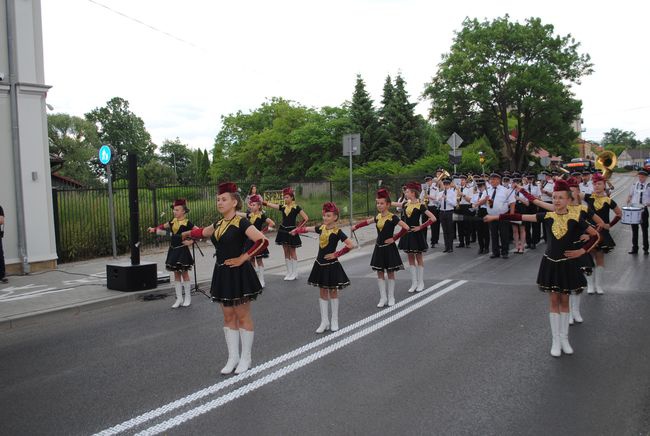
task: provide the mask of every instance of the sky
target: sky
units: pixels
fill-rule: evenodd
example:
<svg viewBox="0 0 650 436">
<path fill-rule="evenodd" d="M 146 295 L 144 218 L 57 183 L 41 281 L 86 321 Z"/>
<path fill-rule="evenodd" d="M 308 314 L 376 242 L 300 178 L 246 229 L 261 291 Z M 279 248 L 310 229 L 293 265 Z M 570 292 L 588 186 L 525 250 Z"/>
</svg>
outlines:
<svg viewBox="0 0 650 436">
<path fill-rule="evenodd" d="M 156 145 L 177 137 L 192 148 L 211 149 L 223 115 L 254 110 L 270 97 L 283 97 L 309 107 L 338 106 L 352 97 L 357 73 L 361 75 L 372 98 L 378 106 L 386 75 L 402 74 L 417 112 L 426 116 L 431 102 L 420 98 L 426 84 L 434 76 L 442 55 L 450 50 L 455 31 L 459 30 L 465 17 L 491 20 L 506 14 L 522 23 L 527 17 L 540 17 L 544 23 L 553 24 L 557 35 L 571 34 L 581 45 L 579 50 L 591 56 L 595 72 L 573 88 L 576 97 L 583 101 L 584 139 L 598 141 L 611 127 L 634 132 L 639 140 L 650 136 L 650 88 L 647 84 L 650 62 L 646 44 L 650 43 L 650 26 L 646 25 L 650 7 L 645 2 L 622 0 L 616 2 L 455 0 L 447 3 L 428 0 L 367 0 L 289 1 L 249 0 L 227 1 L 191 0 L 41 0 L 46 84 L 52 86 L 47 99 L 54 111 L 81 116 L 116 96 L 129 100 L 131 110 L 143 120 Z"/>
</svg>

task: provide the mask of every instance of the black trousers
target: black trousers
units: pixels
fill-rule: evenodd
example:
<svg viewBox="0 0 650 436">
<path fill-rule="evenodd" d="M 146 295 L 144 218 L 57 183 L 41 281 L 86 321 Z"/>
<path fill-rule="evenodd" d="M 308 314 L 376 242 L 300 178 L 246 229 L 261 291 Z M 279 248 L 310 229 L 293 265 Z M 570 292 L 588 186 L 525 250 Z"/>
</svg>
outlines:
<svg viewBox="0 0 650 436">
<path fill-rule="evenodd" d="M 431 236 L 430 243 L 433 248 L 433 244 L 439 244 L 440 228 L 441 225 L 440 220 L 440 208 L 432 206 L 428 206 L 428 210 L 433 214 L 436 219 L 436 222 L 430 226 Z M 425 240 L 426 238 L 426 229 L 425 231 Z"/>
<path fill-rule="evenodd" d="M 639 227 L 640 225 L 642 232 L 642 238 L 643 250 L 648 251 L 649 249 L 648 229 L 649 227 L 649 212 L 646 206 L 642 212 L 641 219 L 641 224 L 632 224 L 632 234 L 633 250 L 638 250 L 639 244 L 638 246 Z"/>
<path fill-rule="evenodd" d="M 529 247 L 530 245 L 539 243 L 541 230 L 541 223 L 533 222 L 523 222 L 526 230 L 526 243 Z M 538 207 L 534 205 L 531 205 L 526 213 L 530 214 L 534 214 L 538 212 Z"/>
<path fill-rule="evenodd" d="M 457 221 L 458 231 L 459 245 L 469 246 L 472 230 L 472 221 L 469 220 Z M 469 217 L 473 216 L 473 212 L 469 211 L 471 206 L 469 204 L 465 205 L 459 205 L 457 213 L 464 216 Z"/>
<path fill-rule="evenodd" d="M 4 253 L 3 250 L 2 239 L 0 236 L 0 279 L 4 278 L 6 274 L 5 265 Z"/>
<path fill-rule="evenodd" d="M 480 250 L 488 250 L 490 245 L 490 236 L 489 227 L 488 223 L 481 221 L 475 221 L 474 224 L 477 234 L 477 239 L 479 246 Z M 487 215 L 487 211 L 485 208 L 481 208 L 477 213 L 478 217 L 483 217 Z"/>
<path fill-rule="evenodd" d="M 492 253 L 495 255 L 499 255 L 508 254 L 509 248 L 509 227 L 511 227 L 511 223 L 504 221 L 494 221 L 489 223 L 492 246 Z"/>
<path fill-rule="evenodd" d="M 532 223 L 535 224 L 539 227 L 541 227 L 542 231 L 541 233 L 543 238 L 546 243 L 547 239 L 547 233 L 546 226 L 542 226 L 542 225 L 541 221 L 540 223 Z M 553 203 L 549 201 L 545 202 L 550 204 Z"/>
<path fill-rule="evenodd" d="M 443 235 L 445 247 L 445 250 L 451 251 L 453 250 L 454 230 L 453 211 L 449 210 L 450 211 L 441 211 L 440 216 L 441 226 L 443 231 Z"/>
</svg>

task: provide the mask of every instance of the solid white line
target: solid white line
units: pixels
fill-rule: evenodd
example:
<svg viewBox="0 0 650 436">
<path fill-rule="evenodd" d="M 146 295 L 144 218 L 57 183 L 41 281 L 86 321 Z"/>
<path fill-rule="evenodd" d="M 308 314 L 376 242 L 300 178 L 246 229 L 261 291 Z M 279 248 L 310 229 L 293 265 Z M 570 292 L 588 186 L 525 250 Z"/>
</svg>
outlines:
<svg viewBox="0 0 650 436">
<path fill-rule="evenodd" d="M 466 280 L 460 280 L 413 305 L 343 339 L 305 357 L 285 367 L 279 369 L 255 381 L 245 385 L 231 392 L 149 428 L 136 434 L 144 436 L 159 434 L 197 417 L 238 398 L 262 387 L 344 347 L 397 320 L 466 283 Z"/>
<path fill-rule="evenodd" d="M 216 393 L 221 390 L 293 358 L 312 349 L 320 346 L 362 326 L 401 308 L 410 303 L 425 296 L 435 290 L 448 284 L 452 280 L 446 279 L 412 296 L 378 312 L 341 329 L 291 351 L 255 367 L 245 372 L 200 390 L 150 411 L 95 434 L 97 435 L 106 436 L 119 434 L 195 401 Z"/>
</svg>

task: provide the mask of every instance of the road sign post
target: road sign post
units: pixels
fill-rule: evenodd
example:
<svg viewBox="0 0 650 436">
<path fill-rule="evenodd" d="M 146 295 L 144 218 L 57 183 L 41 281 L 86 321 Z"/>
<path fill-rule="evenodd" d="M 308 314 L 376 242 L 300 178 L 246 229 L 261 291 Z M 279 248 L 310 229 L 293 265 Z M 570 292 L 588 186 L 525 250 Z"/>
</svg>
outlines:
<svg viewBox="0 0 650 436">
<path fill-rule="evenodd" d="M 109 210 L 109 219 L 111 231 L 112 248 L 113 258 L 117 258 L 116 236 L 114 204 L 113 198 L 111 164 L 112 158 L 112 149 L 106 145 L 102 145 L 99 150 L 99 161 L 106 166 L 106 172 L 108 184 Z"/>
<path fill-rule="evenodd" d="M 360 134 L 349 134 L 343 136 L 343 156 L 349 156 L 349 184 L 350 182 L 349 190 L 350 190 L 349 194 L 350 198 L 349 201 L 350 223 L 351 229 L 353 225 L 353 180 L 352 155 L 360 155 Z"/>
<path fill-rule="evenodd" d="M 447 143 L 451 146 L 452 152 L 449 154 L 454 157 L 454 173 L 458 172 L 457 171 L 457 162 L 458 158 L 462 155 L 462 151 L 458 150 L 462 143 L 463 143 L 463 139 L 455 132 L 448 138 Z"/>
</svg>

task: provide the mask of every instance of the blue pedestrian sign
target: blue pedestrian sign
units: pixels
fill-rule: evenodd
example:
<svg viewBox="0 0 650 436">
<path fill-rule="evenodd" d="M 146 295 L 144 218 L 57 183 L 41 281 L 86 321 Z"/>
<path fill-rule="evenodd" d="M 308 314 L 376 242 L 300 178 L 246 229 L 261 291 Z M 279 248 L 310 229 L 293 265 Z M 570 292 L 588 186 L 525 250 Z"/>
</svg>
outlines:
<svg viewBox="0 0 650 436">
<path fill-rule="evenodd" d="M 100 163 L 106 165 L 110 163 L 112 155 L 112 151 L 111 149 L 108 145 L 104 145 L 100 147 L 99 152 L 99 159 Z"/>
</svg>

